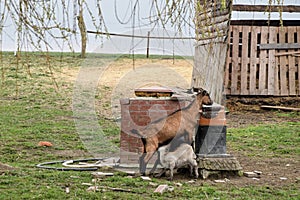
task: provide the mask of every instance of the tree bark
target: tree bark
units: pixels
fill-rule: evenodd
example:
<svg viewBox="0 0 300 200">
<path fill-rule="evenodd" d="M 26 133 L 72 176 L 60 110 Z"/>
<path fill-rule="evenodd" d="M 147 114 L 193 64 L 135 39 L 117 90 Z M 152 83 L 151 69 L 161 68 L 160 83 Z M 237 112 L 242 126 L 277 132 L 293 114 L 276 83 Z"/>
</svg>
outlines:
<svg viewBox="0 0 300 200">
<path fill-rule="evenodd" d="M 83 58 L 87 57 L 86 56 L 87 37 L 87 33 L 86 26 L 84 21 L 83 12 L 83 2 L 78 1 L 79 3 L 80 8 L 79 9 L 79 14 L 77 18 L 78 22 L 78 26 L 80 31 L 81 39 L 81 53 L 80 57 Z"/>
<path fill-rule="evenodd" d="M 200 87 L 204 88 L 210 92 L 210 95 L 215 102 L 221 104 L 223 96 L 224 72 L 228 46 L 227 42 L 231 9 L 231 0 L 225 0 L 226 4 L 222 6 L 222 0 L 217 0 L 213 2 L 206 0 L 196 0 L 196 43 L 194 61 L 194 66 L 192 78 L 192 87 Z"/>
</svg>

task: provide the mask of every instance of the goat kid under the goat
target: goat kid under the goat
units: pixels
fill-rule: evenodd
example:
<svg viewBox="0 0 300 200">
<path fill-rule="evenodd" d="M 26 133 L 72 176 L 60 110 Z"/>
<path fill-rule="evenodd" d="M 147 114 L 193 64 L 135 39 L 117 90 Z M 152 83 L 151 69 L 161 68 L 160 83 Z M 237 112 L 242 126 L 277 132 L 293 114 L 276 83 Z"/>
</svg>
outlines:
<svg viewBox="0 0 300 200">
<path fill-rule="evenodd" d="M 187 165 L 189 166 L 190 174 L 192 177 L 194 171 L 195 175 L 195 178 L 198 178 L 198 165 L 196 159 L 196 155 L 193 150 L 192 146 L 186 143 L 182 143 L 174 151 L 170 152 L 170 144 L 163 146 L 158 149 L 158 158 L 156 164 L 155 162 L 154 168 L 156 168 L 158 163 L 157 162 L 158 162 L 162 165 L 163 169 L 163 171 L 157 176 L 161 176 L 164 172 L 165 173 L 167 169 L 170 169 L 170 180 L 173 180 L 174 169 L 175 169 L 186 166 Z"/>
</svg>

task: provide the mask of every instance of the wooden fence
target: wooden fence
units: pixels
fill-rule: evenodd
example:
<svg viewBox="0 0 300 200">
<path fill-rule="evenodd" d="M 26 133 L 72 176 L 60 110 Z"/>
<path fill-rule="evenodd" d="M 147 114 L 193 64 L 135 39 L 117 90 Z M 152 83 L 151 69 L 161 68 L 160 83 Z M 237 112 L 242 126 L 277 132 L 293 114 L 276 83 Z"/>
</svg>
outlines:
<svg viewBox="0 0 300 200">
<path fill-rule="evenodd" d="M 296 96 L 300 95 L 300 64 L 300 26 L 284 26 L 286 27 L 273 26 L 231 25 L 229 35 L 230 37 L 224 81 L 226 95 L 257 95 L 280 96 Z"/>
</svg>

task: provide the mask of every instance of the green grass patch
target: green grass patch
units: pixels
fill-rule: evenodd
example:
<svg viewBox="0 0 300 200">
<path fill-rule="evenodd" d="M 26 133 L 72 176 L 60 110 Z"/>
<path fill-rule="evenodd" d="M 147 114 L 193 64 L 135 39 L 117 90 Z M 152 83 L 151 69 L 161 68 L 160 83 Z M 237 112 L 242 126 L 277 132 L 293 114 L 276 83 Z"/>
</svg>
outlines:
<svg viewBox="0 0 300 200">
<path fill-rule="evenodd" d="M 244 152 L 249 156 L 263 156 L 271 157 L 275 156 L 280 157 L 286 157 L 300 155 L 300 133 L 299 129 L 300 125 L 300 122 L 285 122 L 285 123 L 254 126 L 249 127 L 240 129 L 228 129 L 227 136 L 229 143 L 230 147 L 238 151 Z"/>
</svg>

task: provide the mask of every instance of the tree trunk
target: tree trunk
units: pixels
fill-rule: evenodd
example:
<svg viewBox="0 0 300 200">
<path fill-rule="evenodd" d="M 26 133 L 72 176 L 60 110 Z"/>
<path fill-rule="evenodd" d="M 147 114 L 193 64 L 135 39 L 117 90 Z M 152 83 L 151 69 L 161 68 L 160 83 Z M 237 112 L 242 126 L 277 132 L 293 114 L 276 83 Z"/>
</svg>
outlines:
<svg viewBox="0 0 300 200">
<path fill-rule="evenodd" d="M 78 22 L 78 26 L 80 31 L 81 39 L 81 58 L 85 58 L 86 56 L 87 37 L 87 33 L 85 24 L 83 14 L 83 2 L 78 1 L 79 3 L 80 8 L 79 9 L 79 14 L 77 18 Z"/>
<path fill-rule="evenodd" d="M 208 0 L 197 0 L 196 5 L 196 42 L 193 73 L 192 78 L 192 87 L 202 87 L 209 91 L 214 102 L 221 104 L 223 96 L 224 72 L 228 46 L 227 42 L 231 9 L 231 0 L 217 0 L 213 2 Z M 224 6 L 221 2 L 225 2 Z"/>
</svg>

